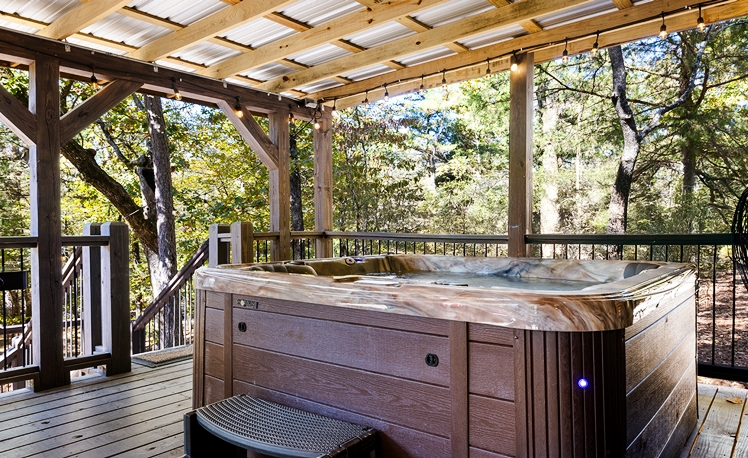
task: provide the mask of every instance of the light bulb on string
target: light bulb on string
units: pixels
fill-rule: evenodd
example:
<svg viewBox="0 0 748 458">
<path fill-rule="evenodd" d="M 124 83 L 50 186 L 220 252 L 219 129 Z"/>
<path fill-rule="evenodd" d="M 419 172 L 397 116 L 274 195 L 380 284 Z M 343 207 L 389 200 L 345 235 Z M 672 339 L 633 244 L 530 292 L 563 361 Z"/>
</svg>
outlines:
<svg viewBox="0 0 748 458">
<path fill-rule="evenodd" d="M 175 100 L 181 100 L 182 98 L 182 96 L 177 87 L 176 82 L 176 78 L 173 77 L 172 80 L 173 85 L 173 89 L 174 93 L 173 96 Z"/>
<path fill-rule="evenodd" d="M 565 40 L 565 47 L 562 54 L 562 59 L 564 63 L 567 63 L 568 61 L 569 56 L 568 49 L 568 36 Z"/>
<path fill-rule="evenodd" d="M 384 95 L 384 99 L 385 101 L 389 101 L 389 97 L 390 97 L 389 93 L 387 89 L 387 83 L 384 83 L 384 91 L 385 89 Z"/>
<path fill-rule="evenodd" d="M 594 56 L 596 55 L 599 50 L 599 36 L 600 32 L 598 31 L 596 34 L 596 36 L 595 41 L 591 50 L 591 54 Z"/>
<path fill-rule="evenodd" d="M 368 90 L 366 90 L 365 93 L 365 98 L 363 102 L 364 104 L 368 104 L 369 103 L 368 96 Z"/>
<path fill-rule="evenodd" d="M 487 79 L 490 78 L 491 71 L 490 66 L 490 59 L 487 58 L 486 61 L 487 68 L 486 69 L 486 74 L 485 76 Z"/>
<path fill-rule="evenodd" d="M 425 89 L 424 88 L 424 75 L 422 75 L 421 79 L 421 83 L 418 92 L 420 93 L 418 94 L 423 94 Z"/>
<path fill-rule="evenodd" d="M 699 6 L 699 16 L 697 20 L 697 27 L 700 31 L 704 31 L 706 27 L 706 24 L 704 19 L 702 15 L 702 8 L 700 4 Z"/>
<path fill-rule="evenodd" d="M 313 122 L 313 127 L 315 130 L 319 130 L 321 126 L 319 122 L 316 118 L 316 112 L 315 115 L 313 118 L 314 124 Z"/>
<path fill-rule="evenodd" d="M 336 112 L 337 108 L 336 107 L 337 98 L 335 98 L 333 102 L 333 105 L 331 109 L 331 112 Z"/>
<path fill-rule="evenodd" d="M 236 98 L 236 102 L 234 107 L 234 111 L 237 117 L 239 118 L 243 118 L 244 114 L 240 103 L 240 98 L 238 95 Z"/>
<path fill-rule="evenodd" d="M 441 81 L 442 87 L 446 86 L 447 83 L 446 78 L 446 69 L 444 69 L 442 73 L 443 74 L 442 83 Z"/>
<path fill-rule="evenodd" d="M 510 71 L 515 72 L 513 71 L 517 71 L 518 67 L 517 58 L 516 53 L 513 53 L 510 58 Z"/>
<path fill-rule="evenodd" d="M 90 79 L 90 83 L 92 88 L 95 90 L 99 88 L 99 83 L 97 78 L 95 75 L 93 68 L 92 69 L 92 73 Z"/>
<path fill-rule="evenodd" d="M 665 14 L 663 11 L 661 14 L 662 20 L 662 24 L 660 28 L 659 36 L 663 39 L 665 39 L 666 38 L 668 34 L 667 29 L 665 22 Z"/>
</svg>

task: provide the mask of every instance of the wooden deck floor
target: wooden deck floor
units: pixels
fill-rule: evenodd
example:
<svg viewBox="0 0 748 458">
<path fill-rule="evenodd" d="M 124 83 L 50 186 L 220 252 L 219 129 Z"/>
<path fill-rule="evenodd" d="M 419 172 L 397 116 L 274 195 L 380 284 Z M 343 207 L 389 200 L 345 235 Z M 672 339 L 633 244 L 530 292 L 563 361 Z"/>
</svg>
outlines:
<svg viewBox="0 0 748 458">
<path fill-rule="evenodd" d="M 96 376 L 74 382 L 70 387 L 52 390 L 36 394 L 27 390 L 0 395 L 0 457 L 28 457 L 32 456 L 61 457 L 106 457 L 110 456 L 151 457 L 183 456 L 182 415 L 191 408 L 192 360 L 151 369 L 134 363 L 132 373 L 111 377 Z"/>
<path fill-rule="evenodd" d="M 105 457 L 112 456 L 145 457 L 170 457 L 183 455 L 182 415 L 191 408 L 192 360 L 153 369 L 133 364 L 133 373 L 109 378 L 98 376 L 75 382 L 69 387 L 36 394 L 26 390 L 0 396 L 0 457 L 55 456 Z M 747 390 L 699 384 L 699 422 L 680 458 L 748 458 L 748 413 L 745 409 Z"/>
</svg>

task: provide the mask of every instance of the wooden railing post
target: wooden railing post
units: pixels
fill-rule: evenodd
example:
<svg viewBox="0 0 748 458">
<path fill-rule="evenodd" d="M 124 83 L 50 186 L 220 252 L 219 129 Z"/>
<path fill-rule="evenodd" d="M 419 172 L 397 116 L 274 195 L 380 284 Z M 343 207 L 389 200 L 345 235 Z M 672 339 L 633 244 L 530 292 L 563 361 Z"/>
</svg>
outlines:
<svg viewBox="0 0 748 458">
<path fill-rule="evenodd" d="M 251 222 L 235 222 L 231 224 L 230 232 L 231 234 L 231 260 L 232 264 L 250 263 L 254 261 L 253 250 L 254 241 L 253 238 L 253 227 Z"/>
<path fill-rule="evenodd" d="M 219 234 L 230 232 L 230 226 L 225 224 L 212 224 L 209 229 L 209 259 L 208 263 L 209 267 L 214 267 L 221 264 L 228 264 L 229 262 L 230 253 L 229 244 L 221 241 L 218 237 Z"/>
<path fill-rule="evenodd" d="M 102 284 L 101 273 L 101 247 L 84 246 L 83 251 L 82 267 L 83 271 L 82 299 L 83 303 L 83 354 L 93 354 L 97 346 L 101 346 L 102 342 L 101 333 L 101 288 Z M 88 223 L 83 226 L 83 235 L 101 235 L 101 224 L 95 223 Z"/>
<path fill-rule="evenodd" d="M 109 222 L 101 225 L 101 234 L 109 237 L 108 246 L 104 247 L 101 252 L 102 274 L 102 285 L 101 289 L 102 299 L 101 315 L 102 319 L 102 344 L 105 350 L 111 354 L 111 359 L 107 366 L 106 372 L 108 376 L 131 371 L 130 346 L 130 316 L 129 283 L 129 232 L 128 227 L 125 223 Z"/>
</svg>

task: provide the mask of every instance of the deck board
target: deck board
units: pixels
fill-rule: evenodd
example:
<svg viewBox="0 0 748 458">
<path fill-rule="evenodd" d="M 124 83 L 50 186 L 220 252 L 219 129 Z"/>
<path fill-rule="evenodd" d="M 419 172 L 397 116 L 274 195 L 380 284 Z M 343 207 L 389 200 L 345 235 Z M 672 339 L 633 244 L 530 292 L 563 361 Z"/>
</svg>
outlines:
<svg viewBox="0 0 748 458">
<path fill-rule="evenodd" d="M 182 417 L 191 407 L 192 361 L 186 361 L 156 368 L 134 365 L 131 373 L 111 377 L 91 376 L 65 387 L 38 393 L 25 390 L 0 396 L 0 418 L 4 419 L 0 431 L 0 458 L 21 456 L 138 457 L 181 457 L 183 453 Z M 699 384 L 699 418 L 697 426 L 685 446 L 679 458 L 720 457 L 740 458 L 748 456 L 748 412 L 745 408 L 747 390 Z M 728 402 L 728 398 L 739 398 L 743 403 L 735 404 Z"/>
<path fill-rule="evenodd" d="M 131 373 L 112 377 L 96 376 L 77 381 L 68 387 L 37 393 L 25 390 L 0 396 L 0 416 L 3 426 L 0 430 L 0 457 L 37 456 L 143 456 L 183 456 L 182 415 L 191 409 L 192 360 L 152 368 L 134 365 Z"/>
</svg>

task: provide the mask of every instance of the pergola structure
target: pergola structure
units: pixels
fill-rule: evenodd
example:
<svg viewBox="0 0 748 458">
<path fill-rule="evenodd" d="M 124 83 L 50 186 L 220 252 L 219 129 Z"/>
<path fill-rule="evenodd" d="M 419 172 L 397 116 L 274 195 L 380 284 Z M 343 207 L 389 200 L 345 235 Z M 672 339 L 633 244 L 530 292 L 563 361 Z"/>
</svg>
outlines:
<svg viewBox="0 0 748 458">
<path fill-rule="evenodd" d="M 0 87 L 0 120 L 29 145 L 31 178 L 31 234 L 39 241 L 33 252 L 33 317 L 40 322 L 33 333 L 59 328 L 61 303 L 60 145 L 69 140 L 133 92 L 182 97 L 186 101 L 221 108 L 270 171 L 270 231 L 281 233 L 279 242 L 273 244 L 273 258 L 286 259 L 290 257 L 289 117 L 318 121 L 322 127 L 314 133 L 315 231 L 332 230 L 332 165 L 331 110 L 510 69 L 510 64 L 518 64 L 511 77 L 509 255 L 525 256 L 524 236 L 531 228 L 533 63 L 656 35 L 665 23 L 669 32 L 693 28 L 702 20 L 707 23 L 748 15 L 748 0 L 660 0 L 636 2 L 623 0 L 293 0 L 0 0 L 0 60 L 5 65 L 29 70 L 30 92 L 28 108 Z M 89 81 L 94 77 L 106 86 L 95 95 L 60 118 L 59 77 Z M 49 388 L 65 382 L 57 349 L 34 344 L 35 360 L 43 368 L 37 388 Z M 240 116 L 237 109 L 269 117 L 269 132 L 265 133 L 252 116 Z M 317 240 L 317 257 L 332 254 L 330 240 Z"/>
</svg>

